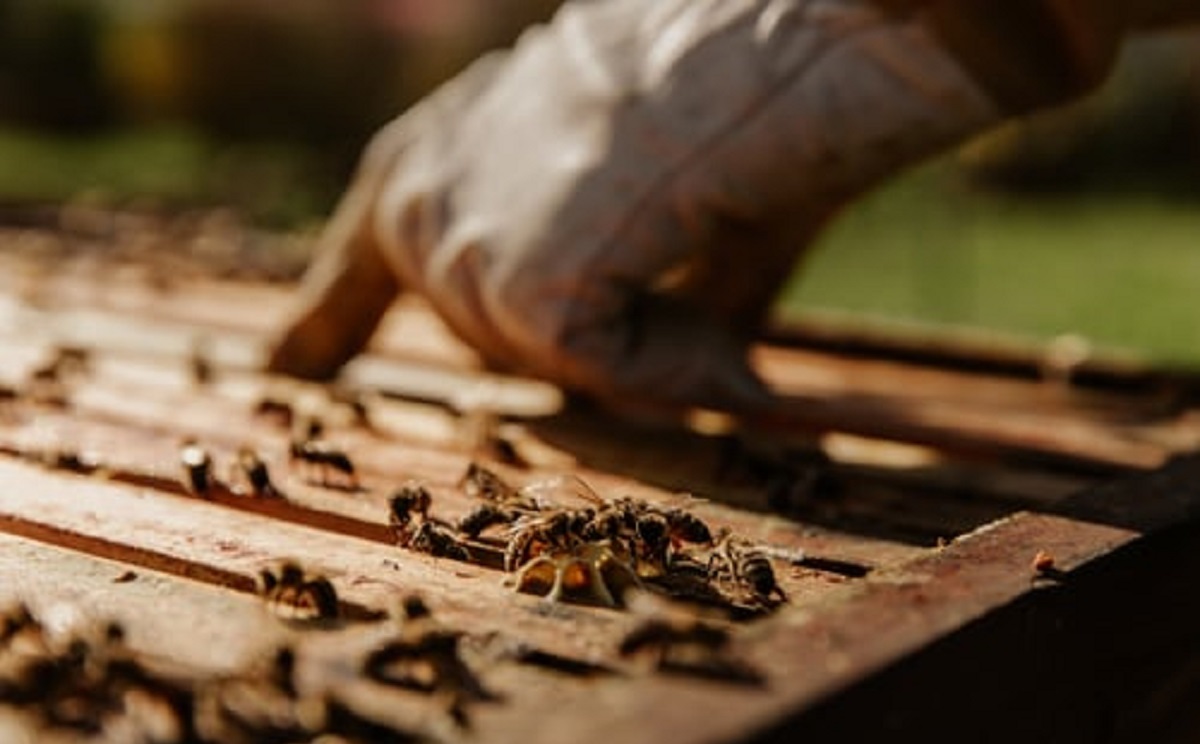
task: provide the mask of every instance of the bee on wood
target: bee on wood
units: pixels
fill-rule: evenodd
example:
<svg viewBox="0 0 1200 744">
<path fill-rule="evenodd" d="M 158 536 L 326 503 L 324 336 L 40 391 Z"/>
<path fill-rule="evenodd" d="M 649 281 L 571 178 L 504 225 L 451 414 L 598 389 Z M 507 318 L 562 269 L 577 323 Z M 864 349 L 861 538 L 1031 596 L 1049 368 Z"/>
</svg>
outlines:
<svg viewBox="0 0 1200 744">
<path fill-rule="evenodd" d="M 323 576 L 307 574 L 298 564 L 289 561 L 282 564 L 276 572 L 266 568 L 260 572 L 259 592 L 273 613 L 281 619 L 302 622 L 316 622 L 336 620 L 339 616 L 340 606 L 336 590 L 330 581 Z"/>
<path fill-rule="evenodd" d="M 335 484 L 329 479 L 330 471 L 340 474 L 337 484 L 344 488 L 358 489 L 359 485 L 354 465 L 346 453 L 323 442 L 311 440 L 293 441 L 290 448 L 290 457 L 293 462 L 300 461 L 310 468 L 318 468 L 321 476 L 320 484 L 326 486 Z"/>
<path fill-rule="evenodd" d="M 705 522 L 684 509 L 678 508 L 673 508 L 662 512 L 667 524 L 671 543 L 676 546 L 681 543 L 704 544 L 711 544 L 714 538 L 711 531 Z"/>
<path fill-rule="evenodd" d="M 464 536 L 474 539 L 491 526 L 512 524 L 520 518 L 525 512 L 518 509 L 492 503 L 483 503 L 464 516 L 456 525 L 457 531 Z"/>
<path fill-rule="evenodd" d="M 398 636 L 386 641 L 369 652 L 362 662 L 362 674 L 375 682 L 436 696 L 446 702 L 449 714 L 461 727 L 468 724 L 465 707 L 468 702 L 495 700 L 496 696 L 485 688 L 461 656 L 460 643 L 463 633 L 446 627 L 433 618 L 427 606 L 419 597 L 412 595 L 403 600 L 404 621 Z"/>
<path fill-rule="evenodd" d="M 580 529 L 577 515 L 565 510 L 561 510 L 518 523 L 506 545 L 504 555 L 504 569 L 510 572 L 517 570 L 529 561 L 548 550 L 567 551 L 580 539 L 577 533 Z"/>
<path fill-rule="evenodd" d="M 64 348 L 60 347 L 54 351 L 50 358 L 29 372 L 25 385 L 25 398 L 37 404 L 66 409 L 70 404 L 70 383 L 89 368 L 86 352 L 81 350 L 77 353 L 68 347 Z"/>
<path fill-rule="evenodd" d="M 445 557 L 469 562 L 470 554 L 450 526 L 429 516 L 433 497 L 426 488 L 418 483 L 412 482 L 398 489 L 389 500 L 389 523 L 397 544 L 401 547 L 425 553 L 437 557 Z"/>
<path fill-rule="evenodd" d="M 184 440 L 179 453 L 180 462 L 183 469 L 183 480 L 185 488 L 192 494 L 208 497 L 214 485 L 214 480 L 212 472 L 212 458 L 209 452 L 193 440 Z"/>
<path fill-rule="evenodd" d="M 671 538 L 670 525 L 666 516 L 656 511 L 650 511 L 637 516 L 634 533 L 635 537 L 631 544 L 635 562 L 641 575 L 661 574 L 667 570 L 670 560 Z"/>
<path fill-rule="evenodd" d="M 192 705 L 196 734 L 181 741 L 230 742 L 309 741 L 329 727 L 326 704 L 320 697 L 302 695 L 296 683 L 296 653 L 290 646 L 282 646 L 268 656 L 253 660 L 250 665 L 235 675 L 208 681 L 197 689 Z"/>
<path fill-rule="evenodd" d="M 518 489 L 510 484 L 495 472 L 475 462 L 470 462 L 459 482 L 460 486 L 468 496 L 486 501 L 501 503 L 520 501 L 520 494 Z"/>
<path fill-rule="evenodd" d="M 6 651 L 18 647 L 26 647 L 31 646 L 42 651 L 46 650 L 47 640 L 44 627 L 41 622 L 35 617 L 27 604 L 20 602 L 6 610 L 0 617 L 0 650 Z"/>
<path fill-rule="evenodd" d="M 511 439 L 498 433 L 496 433 L 486 439 L 478 449 L 497 461 L 510 466 L 524 469 L 530 467 L 529 461 L 521 454 L 516 445 Z"/>
<path fill-rule="evenodd" d="M 582 538 L 588 540 L 616 539 L 625 535 L 631 534 L 636 528 L 638 516 L 630 501 L 624 500 L 618 500 L 597 510 L 587 509 L 580 512 L 580 517 L 587 517 L 579 531 Z"/>
<path fill-rule="evenodd" d="M 598 511 L 595 517 L 584 529 L 583 536 L 590 540 L 607 539 L 622 547 L 635 558 L 640 575 L 660 575 L 666 571 L 682 543 L 711 543 L 712 535 L 705 523 L 687 511 L 677 508 L 665 510 L 643 501 L 630 498 L 621 498 L 609 503 Z"/>
<path fill-rule="evenodd" d="M 757 604 L 766 605 L 787 601 L 787 597 L 777 582 L 771 563 L 762 550 L 743 539 L 738 538 L 725 530 L 709 558 L 709 577 L 719 578 L 724 577 L 731 578 L 739 585 L 748 589 L 751 597 Z"/>
<path fill-rule="evenodd" d="M 81 347 L 69 346 L 60 346 L 55 348 L 47 360 L 32 370 L 29 375 L 29 382 L 36 384 L 59 384 L 67 382 L 67 378 L 87 374 L 91 369 L 91 356 L 90 351 Z"/>
<path fill-rule="evenodd" d="M 241 447 L 238 451 L 235 468 L 245 482 L 249 487 L 251 495 L 259 497 L 278 497 L 282 496 L 281 492 L 275 487 L 271 479 L 267 465 L 260 455 L 253 449 L 249 447 Z"/>
<path fill-rule="evenodd" d="M 462 561 L 471 561 L 469 549 L 461 542 L 456 534 L 447 526 L 439 522 L 427 520 L 421 522 L 408 539 L 400 545 L 406 548 L 428 554 L 434 557 L 444 557 Z"/>
<path fill-rule="evenodd" d="M 52 469 L 83 475 L 91 475 L 102 467 L 94 453 L 80 453 L 72 450 L 56 449 L 51 449 L 40 452 L 37 457 L 37 461 L 45 467 Z"/>
<path fill-rule="evenodd" d="M 624 656 L 650 655 L 657 671 L 698 676 L 711 679 L 742 684 L 761 684 L 763 680 L 759 672 L 730 655 L 731 636 L 727 629 L 707 623 L 695 617 L 653 617 L 645 620 L 626 635 L 619 646 L 619 653 Z"/>
<path fill-rule="evenodd" d="M 411 538 L 413 529 L 414 515 L 419 516 L 422 522 L 427 521 L 432 502 L 432 497 L 428 490 L 421 484 L 413 482 L 400 487 L 389 499 L 389 523 L 398 544 L 406 544 Z"/>
<path fill-rule="evenodd" d="M 264 396 L 255 405 L 253 411 L 255 415 L 275 420 L 281 425 L 290 428 L 293 424 L 295 417 L 293 405 L 288 401 L 276 397 Z"/>
</svg>

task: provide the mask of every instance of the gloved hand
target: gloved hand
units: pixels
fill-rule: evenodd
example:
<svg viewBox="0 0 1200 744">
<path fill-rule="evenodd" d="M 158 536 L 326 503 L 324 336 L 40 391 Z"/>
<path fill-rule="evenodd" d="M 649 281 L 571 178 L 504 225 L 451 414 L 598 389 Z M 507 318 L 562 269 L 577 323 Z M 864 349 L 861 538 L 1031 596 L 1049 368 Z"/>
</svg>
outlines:
<svg viewBox="0 0 1200 744">
<path fill-rule="evenodd" d="M 327 229 L 304 289 L 305 305 L 269 360 L 272 371 L 327 378 L 363 345 L 400 286 L 422 293 L 452 329 L 500 369 L 533 374 L 620 405 L 702 405 L 743 412 L 770 404 L 771 398 L 747 363 L 748 345 L 797 256 L 838 206 L 904 165 L 960 140 L 1007 112 L 1065 95 L 1106 60 L 1071 56 L 1088 45 L 1068 45 L 1057 51 L 1068 72 L 1014 87 L 1029 56 L 992 54 L 1013 41 L 991 30 L 994 2 L 901 0 L 597 0 L 568 4 L 549 26 L 527 33 L 509 54 L 487 57 L 383 130 L 370 145 L 354 183 Z M 1062 19 L 1041 6 L 1082 4 L 1073 0 L 1017 1 L 1057 33 Z M 1028 26 L 1003 30 L 1023 38 Z"/>
</svg>

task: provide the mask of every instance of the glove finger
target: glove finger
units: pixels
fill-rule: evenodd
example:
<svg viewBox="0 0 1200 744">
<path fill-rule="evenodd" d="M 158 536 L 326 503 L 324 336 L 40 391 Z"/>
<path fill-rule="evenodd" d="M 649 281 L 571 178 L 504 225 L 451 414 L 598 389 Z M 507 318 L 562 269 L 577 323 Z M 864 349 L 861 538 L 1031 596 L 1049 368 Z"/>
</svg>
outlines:
<svg viewBox="0 0 1200 744">
<path fill-rule="evenodd" d="M 300 305 L 285 331 L 270 352 L 267 371 L 318 380 L 332 378 L 341 366 L 365 346 L 400 289 L 398 277 L 383 252 L 372 225 L 375 201 L 384 178 L 406 149 L 406 138 L 398 126 L 394 124 L 376 135 L 363 158 L 352 186 L 343 197 L 321 236 L 300 290 Z"/>
</svg>

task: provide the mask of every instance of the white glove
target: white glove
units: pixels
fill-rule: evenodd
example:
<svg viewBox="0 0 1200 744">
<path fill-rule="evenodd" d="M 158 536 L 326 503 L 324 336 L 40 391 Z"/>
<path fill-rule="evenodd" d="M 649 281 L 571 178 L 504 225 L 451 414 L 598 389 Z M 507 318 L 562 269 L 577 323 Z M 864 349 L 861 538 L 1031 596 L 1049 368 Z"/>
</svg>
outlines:
<svg viewBox="0 0 1200 744">
<path fill-rule="evenodd" d="M 326 378 L 360 349 L 400 286 L 423 294 L 451 327 L 497 368 L 536 375 L 625 407 L 638 404 L 705 405 L 739 412 L 770 404 L 770 397 L 747 364 L 746 350 L 797 256 L 840 205 L 895 170 L 997 120 L 1001 111 L 926 26 L 914 18 L 852 0 L 596 0 L 568 4 L 549 26 L 527 33 L 508 55 L 487 57 L 383 130 L 370 145 L 356 180 L 331 223 L 305 286 L 306 305 L 269 361 L 273 371 Z"/>
</svg>

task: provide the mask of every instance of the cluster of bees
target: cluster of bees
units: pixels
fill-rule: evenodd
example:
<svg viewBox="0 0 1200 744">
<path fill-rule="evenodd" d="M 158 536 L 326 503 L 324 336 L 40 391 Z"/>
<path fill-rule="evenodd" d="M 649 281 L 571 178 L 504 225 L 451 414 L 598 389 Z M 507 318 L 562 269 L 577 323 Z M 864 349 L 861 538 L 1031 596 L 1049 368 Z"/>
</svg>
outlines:
<svg viewBox="0 0 1200 744">
<path fill-rule="evenodd" d="M 402 729 L 367 718 L 330 693 L 309 694 L 296 685 L 297 651 L 285 645 L 235 673 L 215 678 L 195 679 L 176 669 L 169 673 L 146 666 L 124 642 L 124 630 L 117 622 L 104 625 L 99 633 L 55 636 L 22 604 L 0 615 L 0 704 L 18 706 L 37 717 L 32 723 L 42 728 L 123 741 L 152 741 L 167 744 L 257 744 L 261 742 L 410 742 L 436 738 L 428 733 Z M 363 678 L 382 687 L 428 695 L 442 703 L 451 722 L 461 729 L 470 726 L 466 707 L 475 702 L 496 700 L 462 658 L 460 643 L 463 633 L 438 624 L 423 601 L 415 595 L 404 599 L 399 630 L 369 649 L 357 662 Z"/>
<path fill-rule="evenodd" d="M 53 634 L 22 604 L 0 615 L 0 703 L 23 710 L 28 725 L 48 734 L 74 734 L 82 740 L 151 741 L 161 744 L 257 744 L 261 742 L 411 742 L 425 737 L 369 718 L 329 693 L 304 694 L 295 683 L 296 653 L 291 647 L 281 647 L 264 660 L 255 660 L 245 668 L 227 676 L 196 678 L 180 670 L 162 671 L 144 662 L 127 646 L 123 627 L 115 622 L 70 634 Z"/>
<path fill-rule="evenodd" d="M 665 508 L 631 497 L 605 500 L 578 478 L 569 476 L 540 481 L 518 489 L 493 471 L 472 462 L 459 483 L 465 493 L 480 503 L 455 523 L 431 515 L 433 498 L 421 483 L 408 483 L 389 498 L 389 521 L 398 546 L 432 555 L 485 564 L 498 554 L 500 566 L 511 575 L 508 583 L 520 591 L 540 594 L 550 601 L 569 599 L 610 607 L 622 606 L 622 596 L 632 588 L 654 587 L 674 596 L 756 611 L 770 610 L 786 599 L 764 550 L 726 529 L 714 533 L 705 522 L 684 508 Z"/>
</svg>

